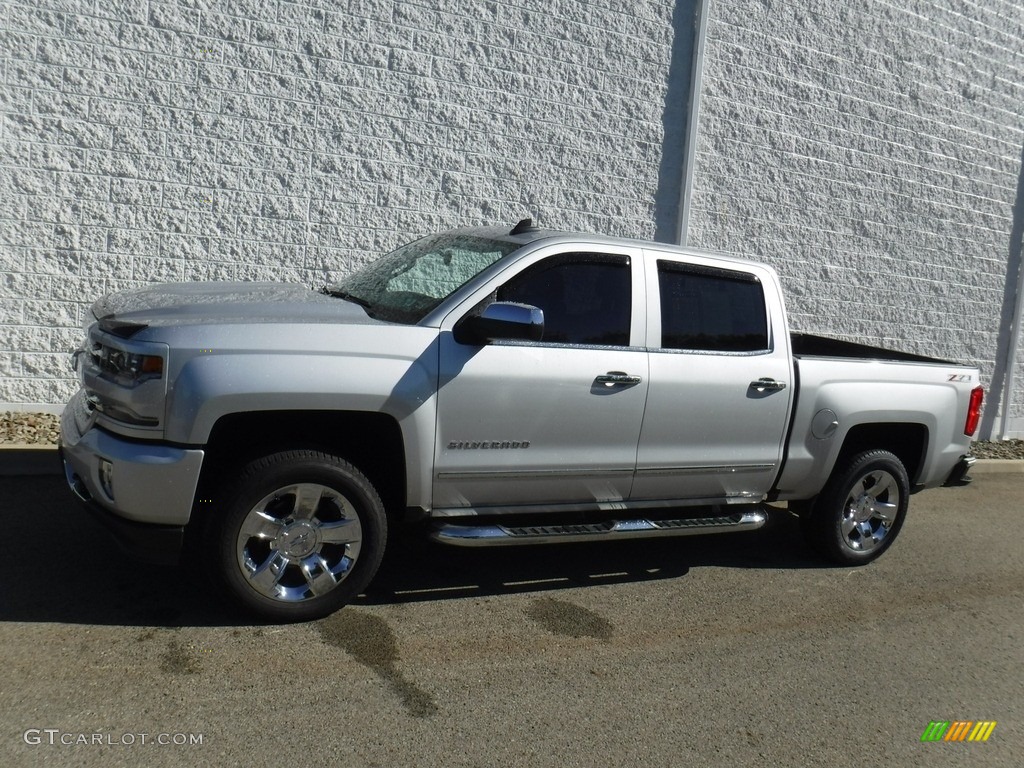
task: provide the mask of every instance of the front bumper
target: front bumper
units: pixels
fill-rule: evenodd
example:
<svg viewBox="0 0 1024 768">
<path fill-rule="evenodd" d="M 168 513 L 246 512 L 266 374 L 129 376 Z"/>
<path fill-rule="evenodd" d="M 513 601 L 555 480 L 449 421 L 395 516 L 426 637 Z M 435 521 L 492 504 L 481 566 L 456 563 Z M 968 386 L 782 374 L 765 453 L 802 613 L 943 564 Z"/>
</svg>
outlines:
<svg viewBox="0 0 1024 768">
<path fill-rule="evenodd" d="M 204 453 L 201 449 L 189 449 L 122 438 L 95 426 L 95 420 L 80 394 L 73 399 L 62 415 L 60 453 L 69 487 L 108 527 L 114 528 L 119 540 L 144 559 L 154 559 L 154 554 L 169 547 L 180 549 L 181 533 L 190 518 Z M 101 480 L 101 466 L 107 466 L 106 483 Z"/>
<path fill-rule="evenodd" d="M 140 560 L 161 565 L 177 565 L 184 544 L 184 526 L 156 525 L 131 521 L 110 512 L 95 501 L 89 494 L 79 476 L 75 474 L 71 466 L 62 456 L 65 474 L 69 486 L 86 510 L 105 528 L 109 531 L 118 545 L 130 555 Z"/>
</svg>

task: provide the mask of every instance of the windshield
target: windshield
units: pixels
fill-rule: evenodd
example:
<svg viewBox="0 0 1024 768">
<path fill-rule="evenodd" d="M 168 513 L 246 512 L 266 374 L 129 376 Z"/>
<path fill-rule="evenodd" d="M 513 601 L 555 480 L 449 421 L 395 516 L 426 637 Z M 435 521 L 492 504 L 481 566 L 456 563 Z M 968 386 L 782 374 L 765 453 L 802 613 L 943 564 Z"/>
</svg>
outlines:
<svg viewBox="0 0 1024 768">
<path fill-rule="evenodd" d="M 456 290 L 484 269 L 520 246 L 514 243 L 455 233 L 445 233 L 426 237 L 403 246 L 324 289 L 326 293 L 353 301 L 365 307 L 371 317 L 389 321 L 410 324 L 418 322 Z"/>
</svg>

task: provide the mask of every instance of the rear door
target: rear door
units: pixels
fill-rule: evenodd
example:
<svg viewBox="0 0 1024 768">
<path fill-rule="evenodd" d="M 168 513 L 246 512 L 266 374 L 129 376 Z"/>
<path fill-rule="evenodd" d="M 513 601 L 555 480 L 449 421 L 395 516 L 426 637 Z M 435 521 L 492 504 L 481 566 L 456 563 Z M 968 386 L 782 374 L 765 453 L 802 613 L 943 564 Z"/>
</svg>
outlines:
<svg viewBox="0 0 1024 768">
<path fill-rule="evenodd" d="M 486 510 L 624 502 L 630 495 L 648 380 L 645 328 L 644 274 L 638 250 L 606 246 L 566 252 L 543 252 L 518 264 L 445 319 L 440 336 L 440 379 L 437 400 L 438 417 L 434 488 L 434 512 L 457 514 L 462 509 Z M 479 346 L 457 342 L 451 330 L 459 320 L 491 300 L 516 302 L 540 307 L 545 315 L 545 333 L 542 341 L 501 341 Z"/>
<path fill-rule="evenodd" d="M 650 301 L 648 336 L 650 375 L 648 399 L 638 447 L 637 472 L 631 496 L 633 500 L 673 499 L 703 501 L 739 501 L 762 498 L 770 489 L 779 469 L 793 389 L 789 338 L 774 273 L 766 268 L 651 251 L 646 254 L 647 291 Z"/>
</svg>

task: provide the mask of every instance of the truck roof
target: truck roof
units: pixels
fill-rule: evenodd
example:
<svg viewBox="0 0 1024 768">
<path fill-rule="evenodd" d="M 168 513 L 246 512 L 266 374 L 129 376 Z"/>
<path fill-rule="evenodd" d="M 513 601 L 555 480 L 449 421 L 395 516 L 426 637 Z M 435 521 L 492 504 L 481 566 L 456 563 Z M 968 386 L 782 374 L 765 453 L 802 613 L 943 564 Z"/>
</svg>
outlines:
<svg viewBox="0 0 1024 768">
<path fill-rule="evenodd" d="M 524 219 L 510 230 L 500 226 L 467 227 L 454 230 L 469 235 L 514 243 L 522 246 L 543 242 L 551 244 L 581 242 L 596 244 L 616 245 L 675 253 L 711 257 L 741 265 L 750 265 L 767 266 L 762 262 L 708 249 L 700 249 L 673 244 L 584 232 L 535 227 L 530 219 Z"/>
</svg>

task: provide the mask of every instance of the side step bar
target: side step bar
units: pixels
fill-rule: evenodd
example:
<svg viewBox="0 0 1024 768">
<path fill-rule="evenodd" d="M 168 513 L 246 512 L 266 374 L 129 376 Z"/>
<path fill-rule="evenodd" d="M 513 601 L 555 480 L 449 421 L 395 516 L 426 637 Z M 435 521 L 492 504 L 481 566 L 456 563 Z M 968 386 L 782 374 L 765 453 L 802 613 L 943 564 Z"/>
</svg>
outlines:
<svg viewBox="0 0 1024 768">
<path fill-rule="evenodd" d="M 680 536 L 735 532 L 758 529 L 765 524 L 767 517 L 762 509 L 734 513 L 726 516 L 661 520 L 636 519 L 586 524 L 521 526 L 515 527 L 496 524 L 482 525 L 462 525 L 447 523 L 438 523 L 431 534 L 431 539 L 446 544 L 468 547 L 499 546 L 522 544 L 543 544 L 586 541 L 601 541 L 671 536 Z"/>
</svg>

